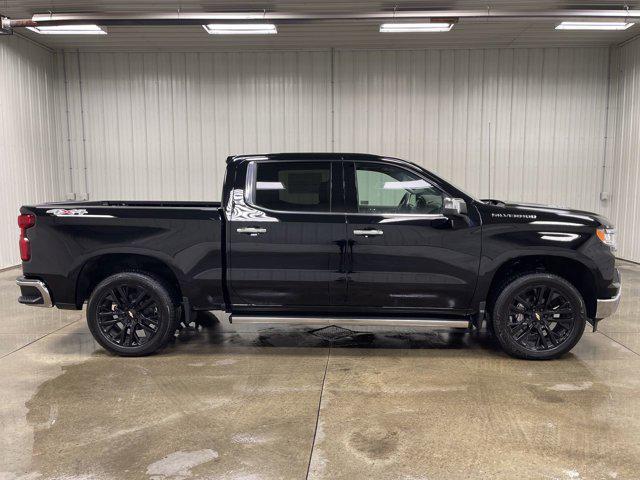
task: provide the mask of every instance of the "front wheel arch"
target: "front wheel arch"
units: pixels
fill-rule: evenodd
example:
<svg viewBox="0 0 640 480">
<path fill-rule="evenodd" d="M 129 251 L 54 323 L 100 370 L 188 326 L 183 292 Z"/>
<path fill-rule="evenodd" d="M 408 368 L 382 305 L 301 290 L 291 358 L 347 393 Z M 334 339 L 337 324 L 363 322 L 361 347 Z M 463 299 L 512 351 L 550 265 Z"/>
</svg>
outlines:
<svg viewBox="0 0 640 480">
<path fill-rule="evenodd" d="M 552 255 L 531 255 L 513 258 L 506 261 L 499 266 L 493 274 L 486 298 L 487 312 L 491 312 L 496 299 L 500 292 L 500 288 L 508 279 L 529 273 L 549 273 L 565 279 L 576 288 L 584 300 L 587 318 L 592 319 L 596 316 L 597 304 L 596 281 L 593 274 L 587 266 L 575 259 Z"/>
</svg>

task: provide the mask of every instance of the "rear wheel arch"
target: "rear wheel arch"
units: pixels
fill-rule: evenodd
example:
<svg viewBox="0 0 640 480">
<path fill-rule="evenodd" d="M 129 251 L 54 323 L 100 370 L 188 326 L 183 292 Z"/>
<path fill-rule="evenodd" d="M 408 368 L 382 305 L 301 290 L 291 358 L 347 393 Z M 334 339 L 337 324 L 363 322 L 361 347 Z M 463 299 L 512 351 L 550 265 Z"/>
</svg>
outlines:
<svg viewBox="0 0 640 480">
<path fill-rule="evenodd" d="M 588 318 L 594 318 L 597 306 L 596 281 L 592 272 L 585 264 L 576 259 L 554 255 L 531 255 L 518 257 L 507 260 L 496 269 L 493 275 L 486 296 L 487 308 L 490 313 L 494 303 L 503 287 L 520 276 L 531 273 L 548 273 L 556 275 L 564 279 L 570 283 L 578 290 L 584 301 Z"/>
<path fill-rule="evenodd" d="M 83 303 L 88 300 L 95 288 L 105 279 L 114 274 L 125 272 L 139 272 L 150 276 L 162 282 L 167 288 L 174 302 L 179 303 L 182 298 L 182 289 L 176 273 L 165 261 L 152 256 L 137 254 L 122 253 L 124 254 L 105 254 L 93 257 L 85 262 L 77 276 L 76 285 L 76 307 L 81 308 Z"/>
</svg>

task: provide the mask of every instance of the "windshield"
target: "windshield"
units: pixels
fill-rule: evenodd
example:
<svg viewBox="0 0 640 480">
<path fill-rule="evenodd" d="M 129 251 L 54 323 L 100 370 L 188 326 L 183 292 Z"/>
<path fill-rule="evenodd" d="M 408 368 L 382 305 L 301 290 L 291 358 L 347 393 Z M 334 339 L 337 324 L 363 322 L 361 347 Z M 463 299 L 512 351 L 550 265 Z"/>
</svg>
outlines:
<svg viewBox="0 0 640 480">
<path fill-rule="evenodd" d="M 427 170 L 426 168 L 419 165 L 413 162 L 408 162 L 413 165 L 434 175 L 446 181 L 450 185 L 474 201 L 482 203 L 481 200 L 478 200 L 475 195 L 473 195 L 468 192 L 454 183 L 444 177 L 440 175 L 436 172 L 432 170 Z"/>
</svg>

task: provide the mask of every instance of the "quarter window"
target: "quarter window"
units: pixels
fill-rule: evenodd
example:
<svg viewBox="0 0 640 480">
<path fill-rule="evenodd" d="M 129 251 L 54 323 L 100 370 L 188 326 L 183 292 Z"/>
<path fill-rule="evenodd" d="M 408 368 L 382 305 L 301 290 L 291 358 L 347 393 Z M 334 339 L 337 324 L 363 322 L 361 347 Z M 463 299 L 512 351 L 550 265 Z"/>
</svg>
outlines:
<svg viewBox="0 0 640 480">
<path fill-rule="evenodd" d="M 329 212 L 331 201 L 331 162 L 257 162 L 255 166 L 255 178 L 253 200 L 256 205 L 272 210 L 287 211 L 318 212 Z"/>
<path fill-rule="evenodd" d="M 357 203 L 359 213 L 439 214 L 442 210 L 443 202 L 443 195 L 438 189 L 417 175 L 407 170 L 391 165 L 371 163 L 356 163 Z"/>
</svg>

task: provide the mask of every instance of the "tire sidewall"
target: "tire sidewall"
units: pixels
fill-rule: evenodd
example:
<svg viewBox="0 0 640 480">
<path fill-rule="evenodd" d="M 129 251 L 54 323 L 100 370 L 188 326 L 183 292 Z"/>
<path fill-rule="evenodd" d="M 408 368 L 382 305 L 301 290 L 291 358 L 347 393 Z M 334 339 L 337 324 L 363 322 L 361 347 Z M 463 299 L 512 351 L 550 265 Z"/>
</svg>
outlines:
<svg viewBox="0 0 640 480">
<path fill-rule="evenodd" d="M 545 360 L 559 357 L 573 348 L 581 338 L 586 324 L 586 309 L 584 301 L 581 295 L 574 286 L 564 279 L 553 274 L 541 273 L 535 273 L 522 276 L 505 285 L 495 302 L 493 314 L 493 327 L 497 338 L 503 348 L 510 354 L 520 358 Z M 563 294 L 571 304 L 576 314 L 575 322 L 569 335 L 559 346 L 549 350 L 537 351 L 527 349 L 515 341 L 510 334 L 507 327 L 509 306 L 515 294 L 526 288 L 531 288 L 542 285 L 555 288 Z"/>
<path fill-rule="evenodd" d="M 87 306 L 87 324 L 95 340 L 108 351 L 124 356 L 140 356 L 147 355 L 163 347 L 167 342 L 175 323 L 175 309 L 167 288 L 157 280 L 144 274 L 132 272 L 123 272 L 108 277 L 98 284 L 92 293 Z M 146 289 L 158 304 L 160 322 L 159 329 L 149 342 L 137 347 L 121 347 L 110 342 L 98 324 L 97 314 L 98 303 L 106 291 L 121 284 L 134 285 L 140 285 Z"/>
</svg>

